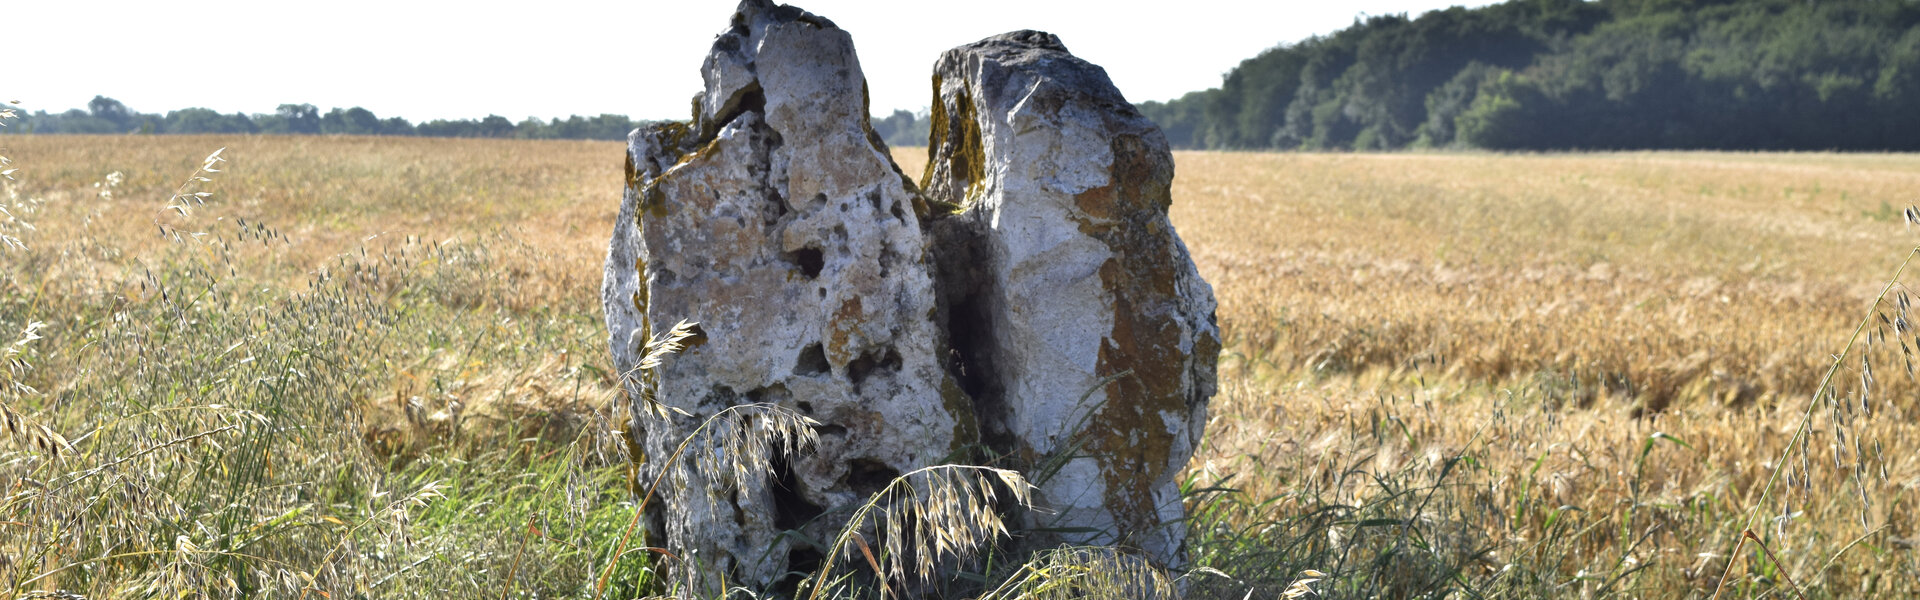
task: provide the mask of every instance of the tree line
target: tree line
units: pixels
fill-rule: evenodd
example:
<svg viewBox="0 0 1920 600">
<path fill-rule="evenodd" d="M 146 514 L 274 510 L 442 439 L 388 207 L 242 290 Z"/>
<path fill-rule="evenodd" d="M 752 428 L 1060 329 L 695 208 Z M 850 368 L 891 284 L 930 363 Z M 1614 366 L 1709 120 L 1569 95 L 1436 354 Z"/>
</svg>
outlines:
<svg viewBox="0 0 1920 600">
<path fill-rule="evenodd" d="M 281 104 L 274 113 L 248 114 L 224 114 L 207 108 L 188 108 L 164 113 L 140 113 L 111 98 L 97 96 L 84 108 L 55 113 L 43 111 L 23 113 L 0 134 L 241 134 L 376 135 L 493 138 L 624 140 L 632 129 L 648 124 L 621 115 L 575 116 L 545 120 L 529 117 L 516 123 L 497 114 L 476 120 L 432 120 L 414 124 L 401 117 L 379 118 L 375 113 L 360 107 L 336 108 L 324 113 L 311 104 Z"/>
<path fill-rule="evenodd" d="M 1339 32 L 1269 49 L 1228 72 L 1221 86 L 1169 101 L 1141 103 L 1140 110 L 1161 125 L 1173 145 L 1184 148 L 1350 150 L 1443 147 L 1534 150 L 1581 149 L 1920 150 L 1920 4 L 1910 0 L 1692 0 L 1514 0 L 1476 9 L 1455 7 L 1410 18 L 1404 15 L 1370 16 Z"/>
<path fill-rule="evenodd" d="M 164 113 L 140 113 L 111 98 L 97 95 L 87 106 L 56 113 L 41 111 L 20 114 L 1 134 L 215 134 L 374 135 L 488 138 L 625 140 L 629 132 L 652 122 L 609 114 L 546 120 L 530 117 L 516 123 L 495 114 L 479 120 L 432 120 L 415 124 L 397 116 L 383 119 L 365 108 L 335 108 L 323 114 L 312 104 L 281 104 L 274 113 L 224 114 L 207 108 L 190 108 Z M 924 146 L 929 138 L 930 122 L 927 114 L 896 110 L 889 116 L 871 118 L 873 129 L 891 146 Z"/>
</svg>

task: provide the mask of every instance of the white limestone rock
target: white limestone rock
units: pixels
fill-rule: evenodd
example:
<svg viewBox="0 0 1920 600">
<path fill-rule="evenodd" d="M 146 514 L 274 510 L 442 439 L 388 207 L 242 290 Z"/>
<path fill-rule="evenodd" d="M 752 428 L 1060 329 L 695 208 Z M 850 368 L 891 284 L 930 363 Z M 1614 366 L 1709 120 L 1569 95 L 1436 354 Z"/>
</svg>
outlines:
<svg viewBox="0 0 1920 600">
<path fill-rule="evenodd" d="M 735 485 L 729 473 L 677 470 L 659 493 L 666 514 L 654 526 L 677 555 L 694 560 L 705 587 L 721 578 L 751 586 L 772 585 L 792 568 L 812 568 L 813 549 L 778 535 L 830 509 L 863 500 L 900 473 L 939 462 L 976 437 L 970 406 L 943 368 L 934 289 L 912 196 L 881 143 L 868 135 L 864 79 L 849 35 L 824 19 L 763 0 L 741 2 L 730 29 L 718 36 L 703 69 L 707 89 L 696 99 L 696 122 L 636 131 L 629 143 L 629 185 L 610 248 L 602 294 L 616 367 L 634 370 L 645 339 L 685 319 L 700 323 L 704 340 L 666 362 L 658 372 L 657 399 L 689 416 L 634 425 L 653 473 L 703 420 L 734 404 L 765 402 L 790 408 L 818 420 L 820 441 L 814 452 L 774 459 L 775 475 Z M 825 518 L 804 531 L 813 539 L 831 539 L 840 523 Z M 694 447 L 690 455 L 719 456 L 731 448 Z"/>
<path fill-rule="evenodd" d="M 943 296 L 956 350 L 968 362 L 963 385 L 979 405 L 982 434 L 989 444 L 1012 452 L 1037 474 L 1047 462 L 1074 454 L 1051 479 L 1041 482 L 1041 500 L 1051 512 L 1032 513 L 1030 527 L 1091 528 L 1101 533 L 1044 540 L 1135 547 L 1163 565 L 1182 565 L 1183 513 L 1176 481 L 1203 434 L 1219 348 L 1213 297 L 1167 217 L 1174 164 L 1163 134 L 1116 90 L 1101 68 L 1071 55 L 1053 34 L 1020 30 L 950 50 L 935 65 L 936 100 L 928 174 L 922 183 L 929 199 L 958 211 L 931 223 Z"/>
</svg>

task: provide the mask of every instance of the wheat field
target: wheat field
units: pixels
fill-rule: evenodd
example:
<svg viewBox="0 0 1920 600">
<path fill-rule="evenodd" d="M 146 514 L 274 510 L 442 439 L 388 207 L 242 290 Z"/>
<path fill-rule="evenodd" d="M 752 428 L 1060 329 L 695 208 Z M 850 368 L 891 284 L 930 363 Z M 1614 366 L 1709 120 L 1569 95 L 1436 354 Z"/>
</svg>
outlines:
<svg viewBox="0 0 1920 600">
<path fill-rule="evenodd" d="M 1321 597 L 1710 597 L 1726 573 L 1724 597 L 1837 597 L 1920 593 L 1920 496 L 1920 408 L 1904 284 L 1879 297 L 1920 237 L 1902 218 L 1920 187 L 1920 156 L 1821 154 L 1257 154 L 1177 152 L 1173 220 L 1220 301 L 1222 388 L 1189 475 L 1193 568 L 1179 575 L 1189 597 L 1274 598 L 1304 588 Z M 375 597 L 637 597 L 670 587 L 651 554 L 611 556 L 640 491 L 627 462 L 598 305 L 601 262 L 623 183 L 619 143 L 373 138 L 7 136 L 0 145 L 19 170 L 7 184 L 5 232 L 25 246 L 0 253 L 0 343 L 9 343 L 8 435 L 0 449 L 0 584 L 12 597 L 341 594 Z M 896 149 L 904 172 L 920 173 L 924 150 Z M 182 210 L 167 208 L 181 191 L 207 193 Z M 1811 407 L 1806 443 L 1783 455 Z M 195 171 L 215 148 L 225 148 L 214 173 Z M 1763 544 L 1736 545 L 1748 526 Z"/>
</svg>

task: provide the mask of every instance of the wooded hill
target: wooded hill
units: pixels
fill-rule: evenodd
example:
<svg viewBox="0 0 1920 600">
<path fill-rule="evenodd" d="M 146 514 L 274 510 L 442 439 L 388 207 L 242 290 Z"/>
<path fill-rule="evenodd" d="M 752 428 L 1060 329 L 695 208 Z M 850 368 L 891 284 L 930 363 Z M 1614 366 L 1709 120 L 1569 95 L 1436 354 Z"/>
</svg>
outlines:
<svg viewBox="0 0 1920 600">
<path fill-rule="evenodd" d="M 1221 149 L 1391 149 L 1413 147 L 1473 147 L 1493 149 L 1587 149 L 1920 150 L 1920 3 L 1910 1 L 1516 0 L 1476 9 L 1452 8 L 1417 16 L 1373 16 L 1330 35 L 1272 48 L 1230 70 L 1221 86 L 1167 102 L 1144 102 L 1139 108 L 1160 124 L 1175 147 Z"/>
</svg>

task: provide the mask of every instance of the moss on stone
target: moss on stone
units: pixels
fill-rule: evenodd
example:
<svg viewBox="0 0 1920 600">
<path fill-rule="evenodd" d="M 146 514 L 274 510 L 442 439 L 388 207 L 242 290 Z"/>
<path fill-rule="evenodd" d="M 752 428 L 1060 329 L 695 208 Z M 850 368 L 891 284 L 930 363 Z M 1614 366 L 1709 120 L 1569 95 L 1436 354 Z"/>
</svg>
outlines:
<svg viewBox="0 0 1920 600">
<path fill-rule="evenodd" d="M 650 216 L 657 218 L 665 217 L 668 213 L 666 207 L 665 194 L 660 190 L 657 178 L 639 191 L 639 203 L 635 215 L 636 225 L 644 229 L 644 223 L 645 217 Z"/>
<path fill-rule="evenodd" d="M 977 416 L 974 409 L 973 400 L 949 374 L 940 378 L 940 391 L 945 408 L 955 421 L 950 451 L 957 453 L 967 447 L 977 445 L 980 441 L 980 434 Z"/>
<path fill-rule="evenodd" d="M 932 78 L 936 100 L 932 108 L 928 163 L 923 176 L 922 187 L 938 190 L 952 198 L 927 198 L 933 214 L 954 214 L 962 212 L 978 201 L 984 190 L 986 160 L 981 130 L 969 88 L 962 85 L 953 96 L 949 107 L 949 98 L 942 94 L 943 79 L 937 74 Z M 933 181 L 943 164 L 946 182 Z"/>
<path fill-rule="evenodd" d="M 941 96 L 942 78 L 937 72 L 932 76 L 933 98 L 931 109 L 930 139 L 928 147 L 929 159 L 925 165 L 920 183 L 922 188 L 930 187 L 936 170 L 938 154 L 945 142 L 948 126 L 944 102 Z"/>
<path fill-rule="evenodd" d="M 968 205 L 950 202 L 934 199 L 927 199 L 925 202 L 928 216 L 946 216 L 960 214 L 966 211 Z"/>
<path fill-rule="evenodd" d="M 964 174 L 967 183 L 965 196 L 957 202 L 963 206 L 974 204 L 985 185 L 985 157 L 981 132 L 972 98 L 967 88 L 963 87 L 958 93 L 955 118 L 960 129 L 958 142 L 950 159 L 955 174 Z"/>
<path fill-rule="evenodd" d="M 628 190 L 637 190 L 640 185 L 638 178 L 638 171 L 635 166 L 635 157 L 629 147 L 625 153 L 625 160 L 623 164 L 624 177 L 625 185 Z"/>
</svg>

